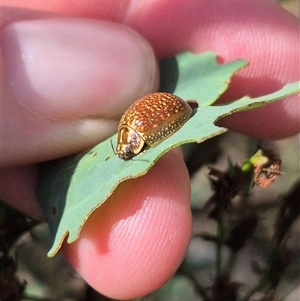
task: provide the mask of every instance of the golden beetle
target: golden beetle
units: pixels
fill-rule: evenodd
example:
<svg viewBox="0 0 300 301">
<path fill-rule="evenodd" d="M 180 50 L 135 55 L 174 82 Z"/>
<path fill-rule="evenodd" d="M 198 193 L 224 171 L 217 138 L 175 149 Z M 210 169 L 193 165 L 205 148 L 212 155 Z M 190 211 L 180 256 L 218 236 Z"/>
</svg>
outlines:
<svg viewBox="0 0 300 301">
<path fill-rule="evenodd" d="M 125 160 L 129 159 L 143 151 L 147 146 L 152 147 L 157 145 L 180 129 L 183 125 L 190 117 L 192 113 L 192 109 L 186 102 L 176 95 L 169 93 L 152 93 L 141 98 L 134 102 L 123 115 L 120 120 L 118 128 L 118 138 L 116 152 L 120 158 Z"/>
</svg>

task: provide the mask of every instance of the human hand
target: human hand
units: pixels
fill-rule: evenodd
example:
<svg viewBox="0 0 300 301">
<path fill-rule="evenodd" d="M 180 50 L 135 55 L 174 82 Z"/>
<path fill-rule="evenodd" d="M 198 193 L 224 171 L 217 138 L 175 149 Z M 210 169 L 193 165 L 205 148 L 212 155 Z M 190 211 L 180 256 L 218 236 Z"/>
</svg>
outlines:
<svg viewBox="0 0 300 301">
<path fill-rule="evenodd" d="M 36 163 L 76 152 L 95 144 L 116 130 L 117 120 L 133 100 L 156 89 L 156 63 L 150 48 L 135 34 L 117 25 L 85 20 L 51 20 L 51 26 L 32 22 L 12 25 L 10 35 L 4 32 L 3 39 L 3 62 L 4 66 L 2 135 L 3 142 L 2 165 L 7 167 L 1 172 L 2 199 L 33 216 L 41 217 L 35 197 Z M 97 1 L 97 8 L 89 1 L 78 3 L 61 0 L 44 3 L 32 0 L 22 4 L 36 11 L 20 9 L 18 1 L 6 0 L 3 4 L 16 5 L 15 9 L 4 10 L 6 23 L 27 19 L 54 18 L 53 14 L 63 14 L 75 17 L 85 17 L 112 21 L 130 26 L 149 40 L 159 59 L 186 50 L 198 53 L 209 50 L 217 52 L 224 62 L 240 58 L 248 60 L 251 65 L 236 76 L 222 101 L 235 99 L 245 94 L 256 96 L 268 93 L 278 89 L 285 84 L 299 79 L 298 21 L 285 12 L 272 1 L 198 1 L 149 1 L 140 5 L 136 2 L 113 2 Z M 172 274 L 182 259 L 189 240 L 191 221 L 189 206 L 189 179 L 182 159 L 178 151 L 172 151 L 162 158 L 146 176 L 121 184 L 111 198 L 88 219 L 78 240 L 72 244 L 62 246 L 66 257 L 85 279 L 100 292 L 115 298 L 128 299 L 149 293 L 164 283 Z M 261 138 L 283 138 L 299 132 L 299 99 L 295 96 L 258 110 L 224 118 L 219 125 Z M 110 37 L 114 37 L 105 45 L 101 44 Z M 18 45 L 10 45 L 14 41 L 22 42 Z M 70 54 L 61 60 L 66 53 Z"/>
</svg>

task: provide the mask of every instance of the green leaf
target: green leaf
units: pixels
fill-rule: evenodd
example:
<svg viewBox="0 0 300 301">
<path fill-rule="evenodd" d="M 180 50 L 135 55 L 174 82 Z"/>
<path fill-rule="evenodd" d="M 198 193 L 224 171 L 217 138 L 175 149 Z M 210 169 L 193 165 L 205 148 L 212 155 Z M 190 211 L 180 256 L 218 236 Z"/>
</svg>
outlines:
<svg viewBox="0 0 300 301">
<path fill-rule="evenodd" d="M 249 64 L 244 60 L 236 60 L 227 64 L 221 65 L 216 62 L 216 54 L 209 52 L 196 56 L 187 52 L 178 55 L 174 57 L 163 60 L 160 64 L 161 77 L 160 82 L 160 91 L 172 93 L 187 101 L 190 100 L 197 100 L 200 107 L 211 104 L 216 101 L 227 88 L 230 82 L 232 75 L 242 68 Z"/>
<path fill-rule="evenodd" d="M 122 160 L 117 157 L 112 149 L 111 142 L 116 146 L 118 137 L 115 135 L 99 144 L 86 153 L 46 163 L 42 165 L 38 183 L 37 194 L 38 199 L 55 237 L 53 245 L 48 255 L 53 257 L 59 249 L 64 239 L 68 235 L 68 242 L 71 243 L 77 239 L 84 223 L 91 213 L 103 204 L 112 193 L 119 183 L 131 178 L 136 178 L 146 174 L 160 157 L 174 147 L 187 143 L 195 142 L 199 143 L 225 132 L 227 130 L 215 125 L 216 121 L 225 116 L 241 111 L 252 109 L 278 100 L 299 91 L 299 83 L 290 84 L 272 94 L 253 99 L 245 97 L 232 103 L 219 106 L 210 106 L 226 89 L 233 74 L 247 63 L 241 59 L 228 64 L 222 65 L 217 64 L 215 55 L 208 53 L 198 56 L 187 54 L 181 54 L 176 57 L 177 72 L 174 68 L 174 58 L 167 63 L 167 61 L 162 63 L 162 80 L 161 89 L 171 92 L 186 99 L 193 99 L 197 101 L 200 108 L 194 110 L 192 117 L 178 132 L 157 146 L 127 161 Z"/>
</svg>

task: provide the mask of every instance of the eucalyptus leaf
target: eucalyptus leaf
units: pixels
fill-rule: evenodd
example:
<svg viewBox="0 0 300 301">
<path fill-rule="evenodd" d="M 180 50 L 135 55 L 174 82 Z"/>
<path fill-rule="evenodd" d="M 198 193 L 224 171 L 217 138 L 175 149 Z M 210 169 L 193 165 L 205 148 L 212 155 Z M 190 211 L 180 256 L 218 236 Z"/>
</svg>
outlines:
<svg viewBox="0 0 300 301">
<path fill-rule="evenodd" d="M 276 101 L 299 91 L 299 82 L 287 85 L 277 92 L 253 99 L 246 97 L 225 105 L 211 106 L 216 100 L 227 88 L 233 74 L 248 64 L 243 60 L 238 60 L 231 63 L 222 65 L 217 63 L 215 54 L 207 53 L 197 56 L 188 53 L 184 53 L 161 63 L 161 91 L 171 92 L 185 99 L 192 99 L 196 101 L 199 107 L 193 111 L 192 116 L 179 131 L 154 148 L 150 148 L 133 159 L 126 161 L 120 159 L 115 154 L 110 143 L 117 146 L 117 138 L 116 134 L 92 148 L 88 152 L 46 163 L 42 165 L 38 181 L 37 196 L 55 238 L 53 245 L 48 255 L 53 256 L 57 253 L 64 239 L 68 235 L 68 243 L 75 241 L 79 236 L 83 225 L 91 213 L 103 204 L 113 192 L 119 183 L 132 178 L 136 178 L 146 174 L 159 158 L 171 149 L 180 145 L 193 142 L 202 142 L 227 131 L 227 129 L 214 125 L 220 118 L 238 112 L 252 109 Z"/>
</svg>

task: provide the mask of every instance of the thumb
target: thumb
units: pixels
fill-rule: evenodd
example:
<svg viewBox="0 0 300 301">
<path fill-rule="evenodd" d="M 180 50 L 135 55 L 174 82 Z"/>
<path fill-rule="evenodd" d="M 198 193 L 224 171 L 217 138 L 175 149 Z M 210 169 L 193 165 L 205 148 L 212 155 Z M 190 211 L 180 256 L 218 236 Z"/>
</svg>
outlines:
<svg viewBox="0 0 300 301">
<path fill-rule="evenodd" d="M 106 22 L 79 19 L 71 20 L 54 19 L 48 20 L 25 21 L 8 25 L 3 30 L 3 62 L 2 67 L 4 75 L 2 79 L 3 94 L 2 109 L 2 137 L 3 141 L 2 160 L 4 166 L 33 163 L 74 153 L 93 145 L 116 131 L 118 118 L 131 102 L 146 93 L 150 93 L 155 88 L 157 69 L 154 55 L 148 43 L 133 31 L 124 26 Z"/>
</svg>

